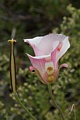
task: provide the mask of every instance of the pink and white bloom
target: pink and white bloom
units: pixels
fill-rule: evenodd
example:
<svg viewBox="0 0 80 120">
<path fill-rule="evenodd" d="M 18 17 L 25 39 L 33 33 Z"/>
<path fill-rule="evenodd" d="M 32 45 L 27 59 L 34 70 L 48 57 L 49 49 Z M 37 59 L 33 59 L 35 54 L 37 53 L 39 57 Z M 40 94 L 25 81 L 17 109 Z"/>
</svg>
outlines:
<svg viewBox="0 0 80 120">
<path fill-rule="evenodd" d="M 26 43 L 30 44 L 34 51 L 35 55 L 36 56 L 32 56 L 28 54 L 27 55 L 29 58 L 32 64 L 32 66 L 30 66 L 30 71 L 35 72 L 38 76 L 41 81 L 45 84 L 48 84 L 53 82 L 57 79 L 59 71 L 60 70 L 58 69 L 62 67 L 68 67 L 68 65 L 64 63 L 65 64 L 63 64 L 59 67 L 58 67 L 58 63 L 60 58 L 63 56 L 70 46 L 70 44 L 67 36 L 60 34 L 48 34 L 48 35 L 37 37 L 35 37 L 31 39 L 24 39 L 24 42 L 28 42 Z"/>
</svg>

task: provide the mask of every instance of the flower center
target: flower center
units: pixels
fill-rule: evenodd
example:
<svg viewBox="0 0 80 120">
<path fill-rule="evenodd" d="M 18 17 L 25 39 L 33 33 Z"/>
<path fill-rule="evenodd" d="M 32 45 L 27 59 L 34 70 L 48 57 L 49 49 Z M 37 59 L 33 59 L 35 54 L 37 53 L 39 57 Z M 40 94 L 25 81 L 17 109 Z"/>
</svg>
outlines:
<svg viewBox="0 0 80 120">
<path fill-rule="evenodd" d="M 45 69 L 48 77 L 47 78 L 49 82 L 52 82 L 54 79 L 54 74 L 53 76 L 54 70 L 54 66 L 53 62 L 46 62 L 45 65 Z"/>
<path fill-rule="evenodd" d="M 51 67 L 48 67 L 46 72 L 47 72 L 48 75 L 52 75 L 54 71 L 53 67 L 49 66 Z"/>
<path fill-rule="evenodd" d="M 52 67 L 48 67 L 47 69 L 48 71 L 52 71 L 54 69 Z"/>
</svg>

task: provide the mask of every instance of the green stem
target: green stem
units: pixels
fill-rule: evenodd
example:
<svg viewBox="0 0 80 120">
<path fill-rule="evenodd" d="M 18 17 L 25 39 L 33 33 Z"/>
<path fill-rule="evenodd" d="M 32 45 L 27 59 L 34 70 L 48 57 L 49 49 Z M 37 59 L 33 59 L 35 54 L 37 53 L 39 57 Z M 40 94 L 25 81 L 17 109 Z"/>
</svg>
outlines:
<svg viewBox="0 0 80 120">
<path fill-rule="evenodd" d="M 65 120 L 64 116 L 61 109 L 60 108 L 56 102 L 53 96 L 51 86 L 49 83 L 48 87 L 49 93 L 55 105 L 55 106 L 59 111 L 62 118 L 62 120 Z M 53 106 L 54 106 L 54 105 L 53 104 Z"/>
<path fill-rule="evenodd" d="M 76 120 L 76 116 L 75 107 L 74 110 L 74 120 Z"/>
<path fill-rule="evenodd" d="M 29 111 L 23 104 L 20 100 L 17 93 L 16 92 L 14 93 L 16 100 L 26 112 L 27 113 L 28 113 L 33 120 L 37 120 Z"/>
</svg>

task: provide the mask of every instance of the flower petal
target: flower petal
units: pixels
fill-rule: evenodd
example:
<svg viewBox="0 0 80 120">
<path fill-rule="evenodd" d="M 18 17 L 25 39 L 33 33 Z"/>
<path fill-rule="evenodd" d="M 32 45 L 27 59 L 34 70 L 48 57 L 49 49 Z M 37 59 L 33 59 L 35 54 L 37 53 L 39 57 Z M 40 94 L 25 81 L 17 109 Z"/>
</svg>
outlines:
<svg viewBox="0 0 80 120">
<path fill-rule="evenodd" d="M 29 58 L 33 66 L 37 69 L 41 71 L 45 71 L 42 69 L 44 69 L 45 59 L 43 58 L 34 57 L 28 54 L 27 55 Z"/>
<path fill-rule="evenodd" d="M 52 50 L 53 50 L 57 47 L 59 43 L 56 39 L 57 39 L 56 34 L 51 34 L 47 35 L 42 38 L 38 47 L 40 48 L 38 49 L 41 49 L 45 55 L 50 54 Z"/>
<path fill-rule="evenodd" d="M 59 44 L 61 42 L 66 38 L 66 36 L 61 34 L 55 34 L 51 33 L 53 34 L 49 34 L 43 37 L 38 45 L 38 48 L 42 51 L 44 51 L 42 52 L 46 55 L 52 53 L 50 52 L 56 49 L 56 48 Z"/>
<path fill-rule="evenodd" d="M 42 50 L 38 48 L 38 46 L 40 42 L 43 37 L 35 37 L 31 39 L 24 39 L 24 42 L 28 42 L 26 43 L 30 44 L 34 51 L 36 57 L 37 56 L 43 55 L 45 54 L 41 51 Z"/>
<path fill-rule="evenodd" d="M 51 33 L 53 34 L 49 34 L 43 37 L 44 36 L 36 37 L 35 37 L 31 39 L 24 39 L 24 43 L 25 42 L 29 43 L 32 47 L 36 56 L 45 55 L 47 55 L 51 53 L 51 51 L 52 51 L 60 44 L 58 43 L 62 41 L 67 37 L 65 35 L 59 34 L 55 34 Z"/>
<path fill-rule="evenodd" d="M 65 64 L 61 64 L 59 68 L 59 69 L 63 67 L 69 68 L 67 67 L 69 67 L 68 64 L 64 63 Z"/>
<path fill-rule="evenodd" d="M 32 46 L 33 45 L 38 46 L 40 42 L 43 37 L 41 36 L 39 37 L 35 37 L 31 39 L 24 39 L 24 42 L 26 42 L 30 44 Z"/>
<path fill-rule="evenodd" d="M 57 61 L 63 56 L 70 46 L 70 44 L 67 36 L 62 42 L 62 46 L 59 51 L 58 49 L 57 52 L 57 56 L 56 57 Z"/>
<path fill-rule="evenodd" d="M 35 56 L 41 56 L 45 54 L 37 47 L 38 46 L 33 45 L 32 44 L 33 51 L 34 49 Z"/>
<path fill-rule="evenodd" d="M 42 73 L 44 73 L 45 60 L 45 59 L 44 55 L 42 58 L 42 56 L 38 57 L 34 57 L 28 54 L 27 55 L 29 58 L 33 66 Z"/>
<path fill-rule="evenodd" d="M 51 60 L 53 61 L 55 68 L 57 67 L 56 54 L 57 49 L 55 49 L 55 50 L 51 52 Z"/>
</svg>

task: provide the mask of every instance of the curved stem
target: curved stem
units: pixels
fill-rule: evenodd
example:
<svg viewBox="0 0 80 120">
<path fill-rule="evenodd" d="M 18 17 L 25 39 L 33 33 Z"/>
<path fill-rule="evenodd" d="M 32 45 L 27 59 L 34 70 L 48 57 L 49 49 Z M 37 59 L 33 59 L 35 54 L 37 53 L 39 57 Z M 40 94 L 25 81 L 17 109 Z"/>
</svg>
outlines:
<svg viewBox="0 0 80 120">
<path fill-rule="evenodd" d="M 54 99 L 52 92 L 51 85 L 49 83 L 48 87 L 49 93 L 55 105 L 55 106 L 59 111 L 62 118 L 62 120 L 65 120 L 64 116 L 61 109 L 60 108 Z M 53 106 L 54 106 L 54 105 L 53 104 Z"/>
<path fill-rule="evenodd" d="M 74 120 L 76 120 L 76 113 L 75 108 L 75 104 L 73 104 L 71 108 L 71 110 L 68 115 L 69 117 L 73 111 L 74 116 Z"/>
<path fill-rule="evenodd" d="M 27 113 L 28 113 L 33 120 L 37 120 L 29 111 L 23 104 L 20 100 L 17 93 L 16 92 L 14 93 L 16 100 L 26 112 Z"/>
</svg>

